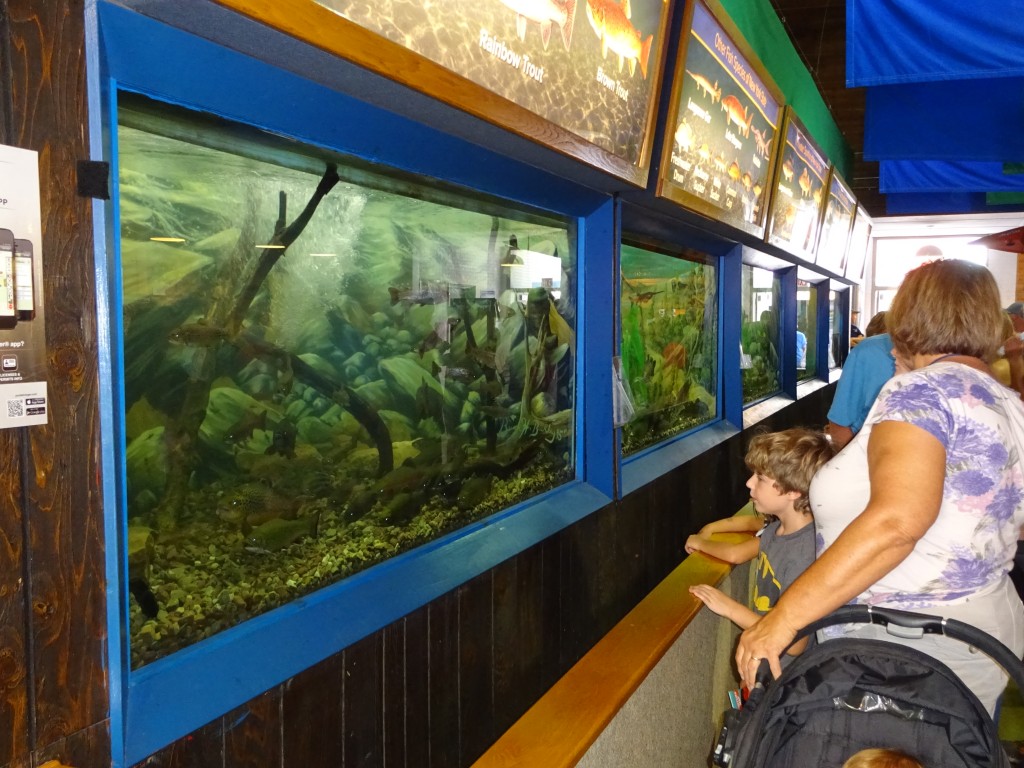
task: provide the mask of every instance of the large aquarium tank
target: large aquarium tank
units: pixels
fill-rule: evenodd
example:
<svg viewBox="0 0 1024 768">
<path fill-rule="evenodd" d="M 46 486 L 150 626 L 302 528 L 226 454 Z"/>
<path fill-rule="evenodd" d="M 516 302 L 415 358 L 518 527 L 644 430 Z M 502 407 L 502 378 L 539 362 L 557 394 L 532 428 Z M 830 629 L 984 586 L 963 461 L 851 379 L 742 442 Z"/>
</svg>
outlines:
<svg viewBox="0 0 1024 768">
<path fill-rule="evenodd" d="M 741 273 L 741 368 L 743 403 L 748 404 L 763 399 L 781 390 L 781 367 L 779 337 L 780 332 L 781 286 L 774 272 L 744 263 Z"/>
<path fill-rule="evenodd" d="M 816 351 L 817 329 L 817 290 L 814 284 L 801 280 L 797 280 L 797 322 L 796 365 L 798 381 L 815 378 L 817 368 Z"/>
<path fill-rule="evenodd" d="M 324 150 L 122 95 L 117 126 L 120 303 L 127 561 L 132 666 L 141 666 L 564 483 L 575 475 L 574 423 L 576 236 L 572 220 L 366 165 Z"/>
<path fill-rule="evenodd" d="M 715 419 L 717 413 L 718 347 L 718 304 L 716 270 L 707 258 L 693 250 L 671 255 L 643 247 L 622 243 L 620 259 L 621 355 L 622 375 L 632 406 L 633 416 L 622 428 L 622 452 L 625 457 Z"/>
</svg>

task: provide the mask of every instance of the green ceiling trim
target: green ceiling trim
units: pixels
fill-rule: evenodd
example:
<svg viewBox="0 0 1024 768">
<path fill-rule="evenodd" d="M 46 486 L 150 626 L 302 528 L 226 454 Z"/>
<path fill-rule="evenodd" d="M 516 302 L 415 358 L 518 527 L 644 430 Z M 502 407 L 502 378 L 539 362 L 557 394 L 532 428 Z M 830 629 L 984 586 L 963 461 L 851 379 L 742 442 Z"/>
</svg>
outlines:
<svg viewBox="0 0 1024 768">
<path fill-rule="evenodd" d="M 1018 192 L 990 192 L 986 194 L 986 205 L 1024 205 L 1024 193 Z"/>
<path fill-rule="evenodd" d="M 847 181 L 852 181 L 853 153 L 842 135 L 810 74 L 794 48 L 788 34 L 769 0 L 718 0 L 722 5 L 781 90 L 787 103 L 791 105 L 812 136 Z"/>
</svg>

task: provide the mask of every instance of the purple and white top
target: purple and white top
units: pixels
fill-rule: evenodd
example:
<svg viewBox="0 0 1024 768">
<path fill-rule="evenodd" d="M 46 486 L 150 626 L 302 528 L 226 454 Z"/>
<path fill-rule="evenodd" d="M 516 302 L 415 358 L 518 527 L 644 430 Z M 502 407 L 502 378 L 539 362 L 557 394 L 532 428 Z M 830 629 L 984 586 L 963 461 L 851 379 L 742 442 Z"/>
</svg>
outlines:
<svg viewBox="0 0 1024 768">
<path fill-rule="evenodd" d="M 873 426 L 884 421 L 902 421 L 918 426 L 936 437 L 946 449 L 946 475 L 939 516 L 905 560 L 853 602 L 912 610 L 985 592 L 999 584 L 1010 569 L 1024 515 L 1024 472 L 1018 457 L 1018 440 L 1024 440 L 1024 434 L 1013 434 L 1024 421 L 1024 407 L 1017 395 L 986 374 L 956 362 L 943 362 L 894 377 L 882 389 L 863 426 L 848 446 L 818 471 L 809 491 L 815 520 L 819 556 L 866 506 L 870 495 L 866 449 Z"/>
</svg>

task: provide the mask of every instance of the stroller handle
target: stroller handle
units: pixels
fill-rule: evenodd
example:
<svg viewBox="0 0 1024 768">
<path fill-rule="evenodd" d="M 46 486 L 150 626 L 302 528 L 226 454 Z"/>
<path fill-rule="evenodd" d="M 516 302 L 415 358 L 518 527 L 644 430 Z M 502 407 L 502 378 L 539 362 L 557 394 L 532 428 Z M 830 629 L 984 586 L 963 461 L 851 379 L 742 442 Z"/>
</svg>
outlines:
<svg viewBox="0 0 1024 768">
<path fill-rule="evenodd" d="M 962 642 L 985 653 L 1011 677 L 1020 689 L 1024 691 L 1024 666 L 1019 658 L 1003 643 L 973 626 L 954 619 L 893 609 L 858 605 L 848 605 L 841 607 L 831 614 L 810 624 L 798 633 L 794 642 L 821 629 L 841 624 L 857 624 L 868 623 L 884 626 L 890 634 L 903 638 L 914 638 L 929 634 L 940 634 Z"/>
</svg>

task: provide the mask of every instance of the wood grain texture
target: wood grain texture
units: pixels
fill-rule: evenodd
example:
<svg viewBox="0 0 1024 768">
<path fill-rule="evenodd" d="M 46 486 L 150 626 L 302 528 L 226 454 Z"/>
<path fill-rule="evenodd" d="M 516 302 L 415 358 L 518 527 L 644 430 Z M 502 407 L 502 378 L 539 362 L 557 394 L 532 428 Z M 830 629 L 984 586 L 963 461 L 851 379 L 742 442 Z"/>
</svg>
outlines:
<svg viewBox="0 0 1024 768">
<path fill-rule="evenodd" d="M 343 719 L 344 653 L 339 653 L 306 670 L 292 678 L 282 686 L 283 750 L 284 764 L 307 766 L 311 768 L 336 768 L 343 763 Z"/>
<path fill-rule="evenodd" d="M 347 768 L 362 766 L 373 768 L 384 765 L 384 756 L 382 688 L 383 672 L 383 635 L 379 631 L 349 647 L 344 653 L 344 726 L 343 765 Z"/>
<path fill-rule="evenodd" d="M 13 145 L 38 152 L 40 180 L 48 371 L 49 425 L 29 427 L 21 438 L 28 441 L 28 461 L 18 469 L 25 487 L 23 514 L 27 516 L 30 548 L 22 552 L 27 559 L 27 640 L 31 662 L 26 681 L 30 695 L 31 751 L 70 763 L 58 745 L 75 752 L 76 768 L 109 765 L 109 738 L 104 737 L 108 705 L 105 659 L 106 610 L 97 413 L 97 356 L 90 204 L 75 195 L 75 161 L 87 156 L 83 3 L 70 0 L 9 0 L 6 4 L 9 36 Z"/>
<path fill-rule="evenodd" d="M 224 718 L 217 719 L 136 764 L 135 768 L 224 768 Z"/>
<path fill-rule="evenodd" d="M 224 729 L 224 768 L 283 768 L 281 715 L 282 699 L 280 688 L 276 687 L 223 717 Z"/>
</svg>

